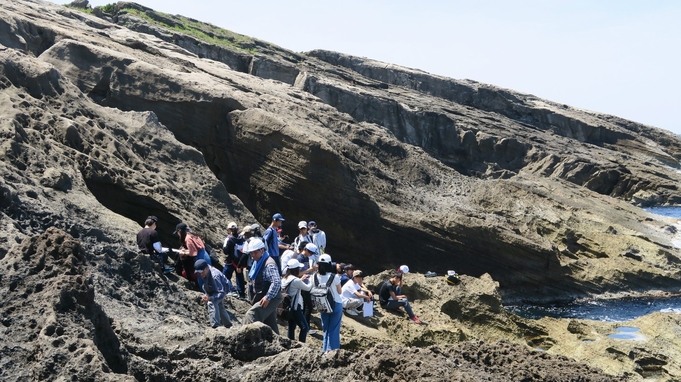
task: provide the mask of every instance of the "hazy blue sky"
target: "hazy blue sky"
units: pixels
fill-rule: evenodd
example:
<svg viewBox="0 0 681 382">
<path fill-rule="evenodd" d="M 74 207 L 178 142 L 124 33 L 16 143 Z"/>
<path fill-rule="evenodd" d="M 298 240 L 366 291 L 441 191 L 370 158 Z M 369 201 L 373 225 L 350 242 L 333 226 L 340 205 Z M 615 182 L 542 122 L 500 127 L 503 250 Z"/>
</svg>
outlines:
<svg viewBox="0 0 681 382">
<path fill-rule="evenodd" d="M 184 15 L 300 52 L 315 49 L 327 49 L 415 68 L 458 79 L 466 78 L 516 90 L 577 107 L 612 114 L 681 134 L 681 15 L 681 1 L 575 0 L 401 1 L 318 1 L 137 0 L 141 4 L 162 12 Z M 102 5 L 113 1 L 91 0 L 91 6 Z"/>
</svg>

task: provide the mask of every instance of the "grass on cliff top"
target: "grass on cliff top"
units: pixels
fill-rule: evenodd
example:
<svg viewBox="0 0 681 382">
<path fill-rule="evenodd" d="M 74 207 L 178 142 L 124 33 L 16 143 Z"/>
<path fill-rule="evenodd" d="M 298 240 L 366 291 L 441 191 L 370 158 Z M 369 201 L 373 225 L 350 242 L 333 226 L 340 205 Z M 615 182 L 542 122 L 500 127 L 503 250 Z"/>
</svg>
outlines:
<svg viewBox="0 0 681 382">
<path fill-rule="evenodd" d="M 186 34 L 213 45 L 221 46 L 240 50 L 253 54 L 258 51 L 254 46 L 254 40 L 246 36 L 235 33 L 228 30 L 217 27 L 213 25 L 201 22 L 181 16 L 174 16 L 154 11 L 160 18 L 154 18 L 145 12 L 135 9 L 125 8 L 120 10 L 138 17 L 150 23 L 175 32 Z M 163 21 L 168 19 L 170 22 Z"/>
<path fill-rule="evenodd" d="M 80 8 L 67 4 L 65 6 L 75 10 L 90 14 L 94 14 L 94 9 L 98 9 L 109 15 L 123 14 L 128 13 L 136 16 L 151 24 L 156 25 L 168 30 L 188 35 L 210 44 L 230 48 L 253 54 L 257 53 L 257 48 L 255 48 L 255 42 L 252 38 L 206 23 L 184 17 L 179 15 L 175 16 L 156 11 L 153 11 L 156 17 L 153 17 L 146 12 L 134 8 L 128 7 L 124 4 L 122 9 L 117 9 L 117 4 L 112 3 L 102 6 L 97 6 L 94 8 Z"/>
</svg>

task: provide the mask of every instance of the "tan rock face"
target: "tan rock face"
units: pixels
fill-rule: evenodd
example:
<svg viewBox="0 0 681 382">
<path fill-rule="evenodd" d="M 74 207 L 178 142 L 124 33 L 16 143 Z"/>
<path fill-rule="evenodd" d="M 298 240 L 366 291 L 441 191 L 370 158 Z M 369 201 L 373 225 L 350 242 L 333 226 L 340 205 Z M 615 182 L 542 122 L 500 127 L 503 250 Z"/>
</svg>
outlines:
<svg viewBox="0 0 681 382">
<path fill-rule="evenodd" d="M 222 47 L 209 48 L 190 37 L 164 32 L 163 24 L 145 22 L 135 13 L 121 8 L 118 21 L 148 35 L 111 25 L 105 39 L 88 35 L 73 39 L 68 36 L 82 34 L 81 29 L 61 30 L 39 58 L 52 64 L 97 103 L 125 110 L 152 111 L 177 139 L 200 150 L 212 172 L 265 224 L 274 210 L 287 212 L 292 221 L 316 219 L 330 237 L 329 251 L 358 264 L 366 253 L 379 253 L 379 263 L 367 265 L 373 271 L 419 258 L 414 269 L 424 271 L 442 266 L 477 276 L 488 272 L 502 284 L 502 291 L 508 298 L 522 297 L 531 290 L 534 298 L 543 299 L 630 288 L 669 287 L 679 278 L 674 263 L 679 253 L 670 245 L 673 235 L 663 230 L 666 223 L 654 221 L 642 226 L 646 214 L 617 199 L 600 197 L 599 193 L 628 199 L 634 191 L 646 189 L 661 201 L 673 201 L 675 188 L 662 183 L 680 176 L 670 168 L 678 142 L 658 130 L 636 126 L 608 117 L 585 113 L 531 97 L 470 82 L 457 82 L 393 67 L 387 79 L 369 64 L 317 52 L 305 57 L 263 43 L 253 44 L 263 51 L 251 59 L 269 62 L 266 66 L 236 64 L 245 54 Z M 654 258 L 643 278 L 638 271 L 642 262 L 617 267 L 619 272 L 611 272 L 608 262 L 634 250 Z M 418 74 L 420 86 L 406 86 L 394 78 Z M 638 179 L 649 173 L 641 163 L 667 175 L 652 181 Z M 70 130 L 63 134 L 70 144 L 80 148 L 79 135 Z M 586 186 L 597 193 L 563 182 L 559 179 Z M 169 44 L 181 36 L 182 48 Z M 363 232 L 375 232 L 370 240 L 363 240 Z M 259 77 L 279 79 L 286 83 L 263 81 Z M 199 59 L 195 55 L 212 57 L 220 62 Z M 641 137 L 631 135 L 634 128 L 643 131 Z M 598 220 L 589 209 L 599 210 Z M 426 247 L 429 255 L 420 256 Z"/>
<path fill-rule="evenodd" d="M 95 302 L 114 323 L 115 338 L 126 343 L 126 352 L 87 356 L 96 369 L 125 370 L 162 376 L 159 365 L 173 357 L 205 358 L 206 350 L 177 355 L 168 348 L 189 346 L 205 313 L 180 279 L 157 275 L 148 261 L 134 253 L 134 237 L 146 215 L 157 215 L 163 245 L 178 246 L 171 234 L 177 222 L 185 221 L 211 245 L 220 246 L 228 221 L 266 224 L 275 210 L 286 215 L 285 232 L 293 236 L 296 221 L 314 219 L 326 231 L 333 260 L 352 262 L 372 273 L 406 263 L 416 272 L 454 270 L 470 276 L 469 285 L 481 283 L 466 307 L 447 299 L 432 313 L 444 322 L 471 322 L 473 326 L 410 328 L 400 319 L 373 322 L 396 334 L 408 328 L 404 344 L 421 346 L 485 337 L 485 333 L 543 338 L 547 331 L 505 315 L 500 298 L 520 300 L 562 299 L 602 292 L 678 288 L 680 262 L 675 221 L 654 217 L 631 205 L 679 202 L 679 139 L 667 132 L 471 81 L 458 81 L 328 52 L 294 53 L 270 44 L 176 16 L 164 15 L 138 5 L 118 3 L 111 14 L 99 8 L 97 17 L 77 10 L 38 1 L 0 1 L 0 225 L 0 259 L 14 259 L 26 243 L 56 227 L 78 241 L 87 259 L 77 271 L 92 278 Z M 285 354 L 290 345 L 260 331 L 258 350 L 268 355 Z M 180 24 L 217 35 L 214 45 L 168 28 Z M 439 295 L 421 280 L 410 287 L 417 301 Z M 644 352 L 633 353 L 642 368 L 658 367 Z M 344 344 L 358 349 L 371 344 L 362 338 Z M 1 279 L 3 290 L 14 294 L 8 276 Z M 404 377 L 417 378 L 413 368 L 404 368 Z M 384 378 L 377 370 L 356 372 Z M 377 349 L 377 359 L 394 355 Z M 342 355 L 340 363 L 353 361 L 352 355 Z M 232 355 L 224 364 L 239 364 Z"/>
</svg>

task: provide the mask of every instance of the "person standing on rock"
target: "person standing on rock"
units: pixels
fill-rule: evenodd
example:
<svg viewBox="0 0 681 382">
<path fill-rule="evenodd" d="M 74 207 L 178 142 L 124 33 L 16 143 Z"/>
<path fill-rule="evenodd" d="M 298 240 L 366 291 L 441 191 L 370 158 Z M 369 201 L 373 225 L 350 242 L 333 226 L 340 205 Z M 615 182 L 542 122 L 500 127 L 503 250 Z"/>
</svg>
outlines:
<svg viewBox="0 0 681 382">
<path fill-rule="evenodd" d="M 288 246 L 279 243 L 279 234 L 277 230 L 282 224 L 285 220 L 280 213 L 275 213 L 272 217 L 271 225 L 267 228 L 263 235 L 263 239 L 266 244 L 268 253 L 271 258 L 277 263 L 277 267 L 281 270 L 280 253 L 279 248 L 286 250 Z"/>
<path fill-rule="evenodd" d="M 340 282 L 340 278 L 336 276 L 331 257 L 327 253 L 320 256 L 318 263 L 318 274 L 314 275 L 312 282 L 315 286 L 326 285 L 331 277 L 333 280 L 329 288 L 334 302 L 332 313 L 321 313 L 321 317 L 323 333 L 323 344 L 322 351 L 325 355 L 334 350 L 340 349 L 340 338 L 341 322 L 343 313 L 342 300 L 340 296 L 342 292 Z"/>
<path fill-rule="evenodd" d="M 179 223 L 172 235 L 178 235 L 180 244 L 179 254 L 182 266 L 177 268 L 176 272 L 190 280 L 197 282 L 201 289 L 203 282 L 202 278 L 197 278 L 194 272 L 194 264 L 196 260 L 201 259 L 205 260 L 211 266 L 211 260 L 205 248 L 205 244 L 199 236 L 193 233 L 186 223 Z"/>
<path fill-rule="evenodd" d="M 403 273 L 395 273 L 389 280 L 382 284 L 379 293 L 379 298 L 382 309 L 399 311 L 403 306 L 411 321 L 420 324 L 421 322 L 418 317 L 414 314 L 406 295 L 401 294 L 401 289 L 400 287 Z"/>
<path fill-rule="evenodd" d="M 297 259 L 301 264 L 300 275 L 308 275 L 317 271 L 318 267 L 317 263 L 318 257 L 318 248 L 312 243 L 306 243 L 303 248 Z M 313 308 L 310 292 L 306 291 L 301 291 L 304 305 L 304 313 L 306 321 L 310 324 L 312 310 Z M 310 330 L 309 334 L 315 334 L 315 331 Z M 301 245 L 307 241 L 303 241 L 299 244 Z M 309 278 L 304 282 L 309 283 Z"/>
<path fill-rule="evenodd" d="M 325 232 L 321 230 L 317 227 L 317 223 L 314 221 L 310 221 L 308 224 L 308 233 L 311 235 L 312 241 L 318 248 L 320 252 L 320 254 L 324 254 L 326 250 L 326 236 Z"/>
<path fill-rule="evenodd" d="M 267 254 L 264 242 L 258 238 L 251 238 L 243 251 L 248 253 L 254 261 L 248 275 L 251 281 L 253 290 L 252 306 L 246 313 L 244 320 L 244 325 L 258 321 L 271 327 L 274 333 L 279 334 L 276 318 L 276 309 L 283 299 L 281 292 L 281 281 L 280 270 L 275 261 Z"/>
<path fill-rule="evenodd" d="M 229 315 L 224 305 L 224 299 L 229 288 L 229 285 L 226 278 L 222 272 L 208 264 L 204 259 L 199 259 L 194 263 L 195 272 L 203 281 L 203 286 L 202 288 L 205 293 L 200 299 L 207 304 L 211 328 L 216 328 L 222 324 L 229 329 L 232 325 Z"/>
<path fill-rule="evenodd" d="M 223 269 L 223 273 L 228 280 L 231 280 L 233 274 L 235 274 L 236 284 L 237 285 L 236 292 L 238 292 L 239 298 L 244 299 L 246 295 L 245 290 L 245 282 L 243 269 L 238 266 L 240 259 L 243 255 L 242 251 L 245 240 L 243 237 L 238 234 L 238 227 L 236 222 L 230 222 L 227 229 L 228 235 L 223 244 L 223 252 L 226 256 L 226 263 Z M 235 292 L 230 290 L 229 292 Z"/>
<path fill-rule="evenodd" d="M 312 286 L 304 282 L 308 275 L 303 275 L 302 278 L 298 278 L 301 265 L 296 259 L 290 259 L 286 265 L 286 272 L 282 278 L 282 290 L 286 290 L 288 295 L 291 296 L 291 317 L 288 322 L 288 338 L 293 340 L 295 336 L 295 329 L 297 325 L 300 329 L 299 338 L 299 342 L 305 342 L 307 334 L 309 330 L 309 324 L 304 315 L 303 308 L 303 300 L 301 295 L 301 291 L 310 291 Z"/>
<path fill-rule="evenodd" d="M 168 273 L 172 272 L 173 268 L 167 265 L 168 255 L 168 249 L 163 249 L 160 240 L 160 236 L 156 230 L 157 226 L 158 218 L 152 215 L 147 217 L 144 224 L 145 224 L 144 228 L 138 233 L 136 238 L 139 251 L 150 256 L 153 260 L 155 258 L 159 260 L 160 264 L 164 271 L 164 273 Z"/>
<path fill-rule="evenodd" d="M 294 247 L 298 247 L 299 243 L 303 241 L 307 241 L 308 243 L 312 243 L 312 238 L 308 233 L 307 221 L 300 221 L 298 224 L 299 234 L 294 240 L 293 245 Z"/>
</svg>

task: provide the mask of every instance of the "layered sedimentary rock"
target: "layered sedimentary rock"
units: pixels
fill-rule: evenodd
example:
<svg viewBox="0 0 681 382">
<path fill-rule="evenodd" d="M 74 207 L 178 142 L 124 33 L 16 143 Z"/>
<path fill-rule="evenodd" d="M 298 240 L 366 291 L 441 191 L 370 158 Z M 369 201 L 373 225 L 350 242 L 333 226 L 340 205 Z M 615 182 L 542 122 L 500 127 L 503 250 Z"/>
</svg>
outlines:
<svg viewBox="0 0 681 382">
<path fill-rule="evenodd" d="M 558 357 L 530 353 L 515 344 L 466 343 L 452 349 L 439 347 L 444 342 L 484 339 L 486 333 L 523 343 L 523 335 L 548 336 L 549 332 L 501 312 L 501 299 L 558 299 L 604 291 L 671 289 L 679 284 L 676 221 L 651 216 L 638 207 L 659 203 L 678 203 L 680 141 L 673 133 L 470 81 L 447 79 L 418 71 L 320 50 L 301 54 L 182 17 L 165 15 L 132 3 L 85 11 L 37 1 L 0 1 L 0 236 L 3 379 L 130 378 L 261 380 L 300 370 L 288 361 L 309 357 L 309 375 L 387 380 L 397 373 L 403 378 L 438 380 L 447 373 L 453 380 L 489 379 L 570 380 L 574 375 L 590 375 L 592 380 L 608 380 L 596 371 Z M 434 347 L 403 352 L 401 348 L 378 346 L 359 354 L 343 352 L 331 359 L 320 358 L 316 350 L 276 336 L 261 326 L 205 333 L 205 307 L 200 304 L 197 292 L 175 275 L 161 276 L 147 257 L 136 254 L 134 239 L 143 219 L 152 213 L 161 219 L 158 228 L 164 245 L 177 246 L 171 233 L 176 223 L 185 220 L 207 243 L 219 247 L 229 221 L 266 224 L 274 211 L 285 214 L 284 232 L 294 235 L 297 220 L 316 220 L 329 237 L 329 250 L 334 259 L 377 271 L 407 263 L 415 271 L 452 269 L 473 276 L 489 275 L 500 282 L 498 291 L 488 276 L 472 279 L 468 290 L 481 304 L 424 303 L 446 291 L 413 286 L 410 292 L 441 326 L 411 330 L 402 342 L 395 340 L 404 323 L 385 319 L 375 330 L 387 343 Z M 438 362 L 405 368 L 388 360 L 412 360 L 417 352 Z M 485 369 L 477 366 L 491 353 L 494 365 L 518 365 L 512 368 Z M 357 350 L 373 344 L 345 341 L 344 347 Z M 248 307 L 239 301 L 229 307 L 240 316 Z M 647 368 L 646 353 L 639 350 L 632 356 Z M 359 358 L 373 360 L 368 365 L 356 363 Z M 277 369 L 267 376 L 262 365 Z"/>
<path fill-rule="evenodd" d="M 253 222 L 246 208 L 265 226 L 273 211 L 282 211 L 289 220 L 283 228 L 294 235 L 295 221 L 315 219 L 328 234 L 330 254 L 377 270 L 408 262 L 415 270 L 454 269 L 472 275 L 491 273 L 507 296 L 532 291 L 536 298 L 568 296 L 608 290 L 662 288 L 677 284 L 679 259 L 672 222 L 655 219 L 631 204 L 673 203 L 677 200 L 679 138 L 665 131 L 469 81 L 458 81 L 325 51 L 297 54 L 244 36 L 231 37 L 230 45 L 221 44 L 217 28 L 121 2 L 113 15 L 90 16 L 74 9 L 28 2 L 7 5 L 2 21 L 6 86 L 41 100 L 22 104 L 15 96 L 7 102 L 14 110 L 60 99 L 75 86 L 93 118 L 107 114 L 158 121 L 183 148 L 176 152 L 157 142 L 133 142 L 126 134 L 109 144 L 94 131 L 111 123 L 93 123 L 88 134 L 76 125 L 65 127 L 46 122 L 74 157 L 80 151 L 79 164 L 95 170 L 81 171 L 83 187 L 73 187 L 74 192 L 86 189 L 111 213 L 139 222 L 148 212 L 163 216 L 165 236 L 179 219 L 201 228 L 210 243 L 220 243 L 226 219 Z M 184 29 L 204 27 L 216 40 L 215 45 L 177 31 L 184 22 Z M 29 61 L 46 73 L 24 81 L 16 60 Z M 138 184 L 146 175 L 129 178 L 142 162 L 159 178 Z M 37 118 L 8 117 L 11 125 L 31 130 Z M 209 168 L 215 176 L 184 167 L 183 160 Z M 172 206 L 159 193 L 181 193 Z M 66 183 L 54 171 L 42 182 Z M 120 161 L 97 159 L 111 150 L 123 151 L 112 155 Z M 130 199 L 146 200 L 138 209 Z M 107 163 L 105 170 L 87 163 Z M 147 113 L 144 117 L 115 110 Z M 136 225 L 127 220 L 129 236 Z M 76 106 L 57 113 L 73 114 Z"/>
</svg>

